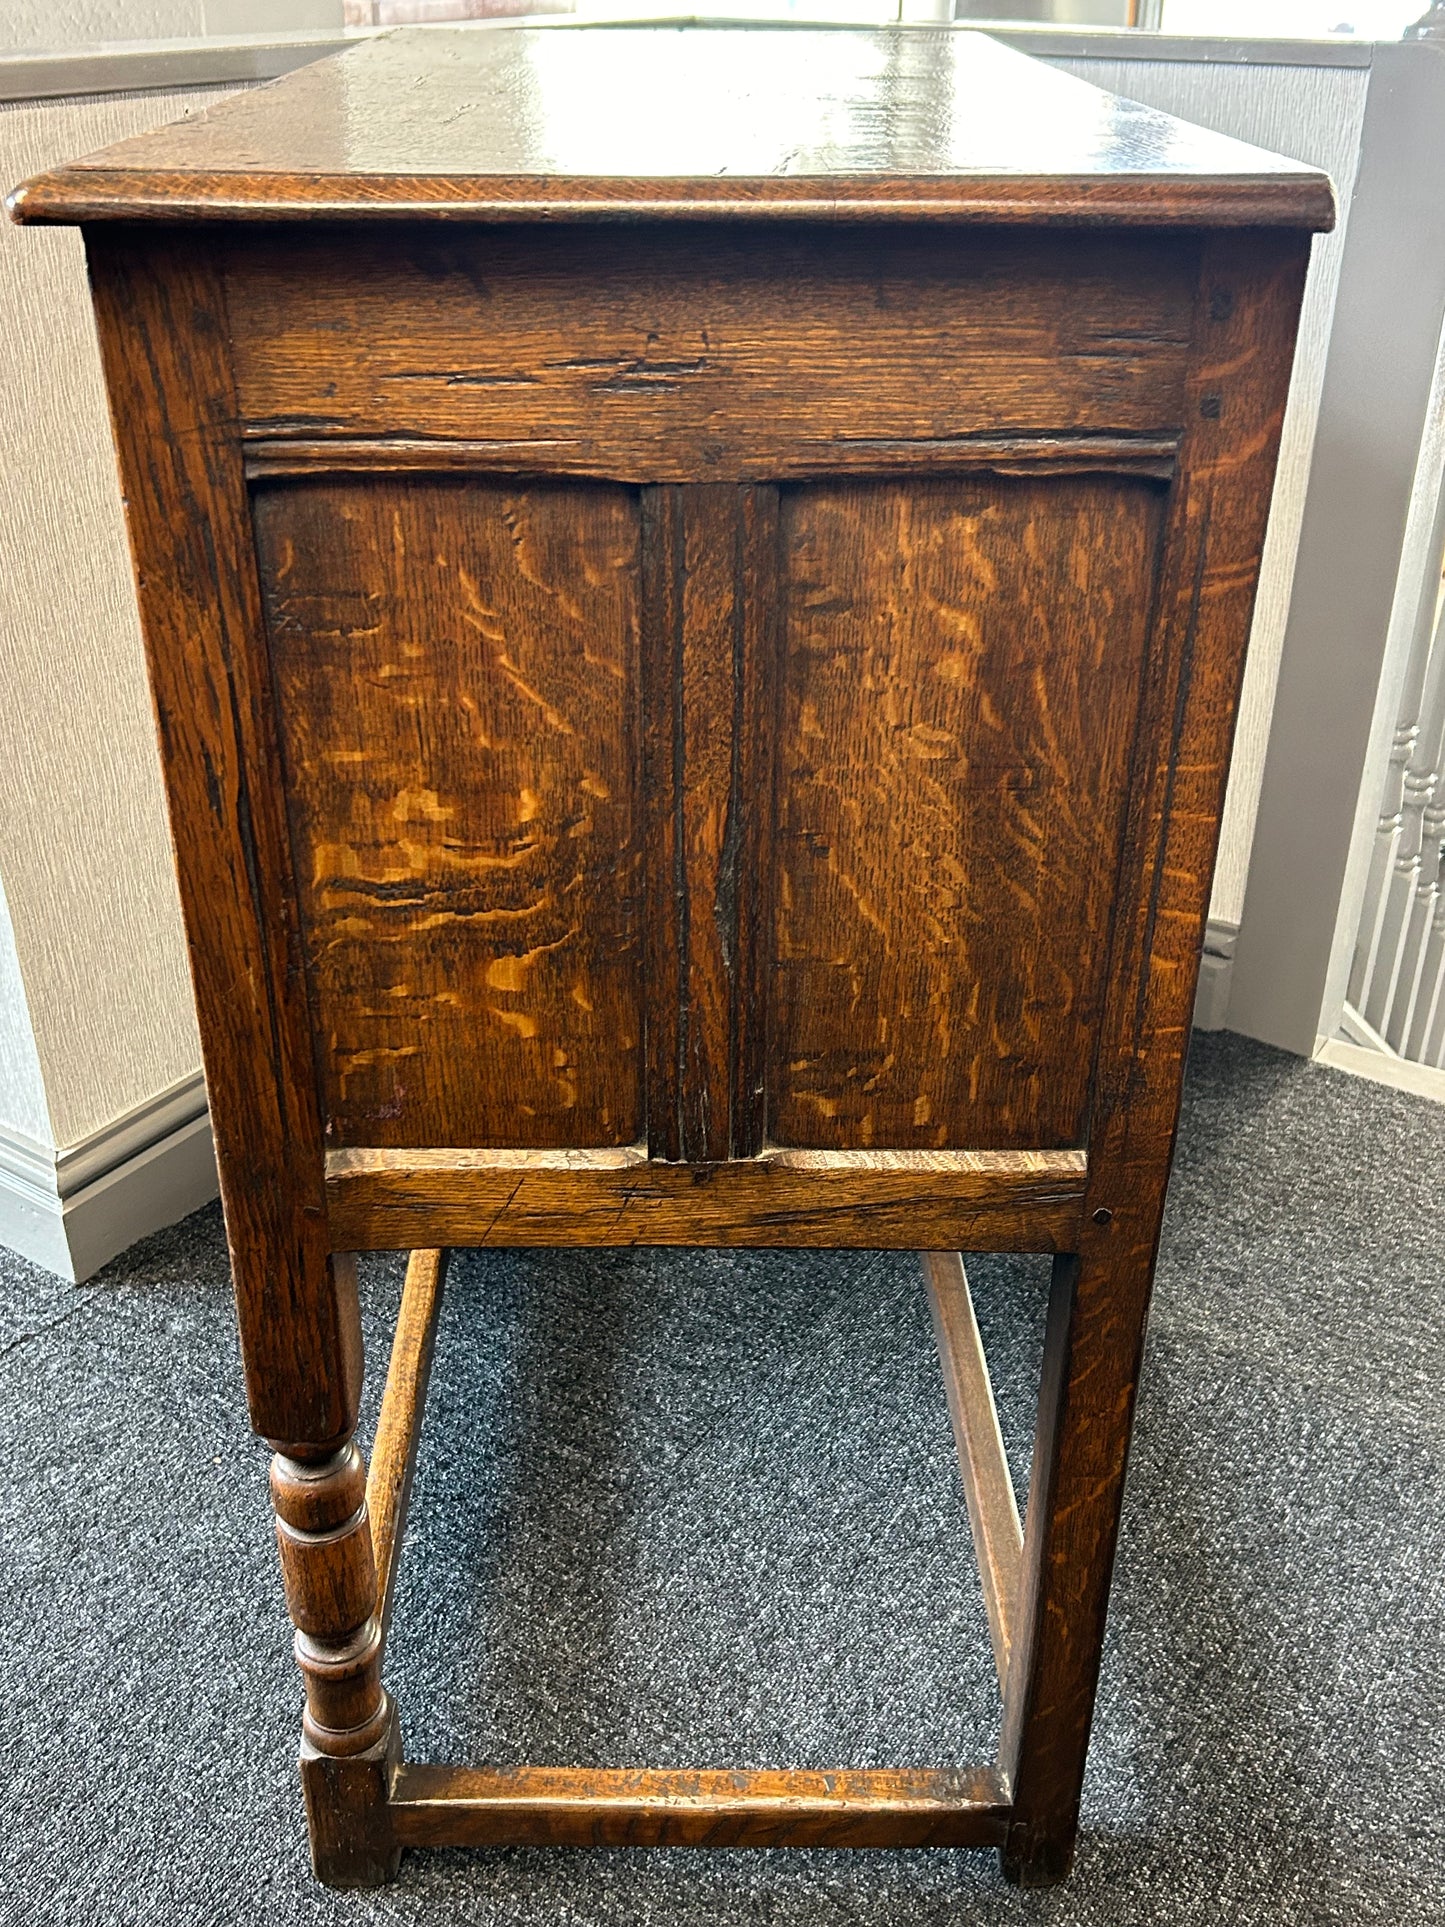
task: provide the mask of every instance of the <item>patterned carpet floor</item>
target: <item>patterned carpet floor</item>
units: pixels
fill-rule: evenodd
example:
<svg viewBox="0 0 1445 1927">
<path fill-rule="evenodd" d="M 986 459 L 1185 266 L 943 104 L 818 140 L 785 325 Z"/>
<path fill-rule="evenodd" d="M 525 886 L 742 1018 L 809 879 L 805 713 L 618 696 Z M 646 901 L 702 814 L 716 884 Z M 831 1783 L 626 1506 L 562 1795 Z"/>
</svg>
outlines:
<svg viewBox="0 0 1445 1927">
<path fill-rule="evenodd" d="M 384 1893 L 334 1896 L 311 1882 L 294 1768 L 299 1702 L 269 1523 L 264 1450 L 246 1433 L 219 1215 L 211 1209 L 136 1248 L 80 1289 L 0 1253 L 0 1760 L 0 1922 L 206 1927 L 419 1922 L 602 1927 L 1049 1922 L 1054 1927 L 1320 1927 L 1445 1923 L 1445 1402 L 1445 1231 L 1437 1108 L 1226 1036 L 1197 1038 L 1156 1297 L 1075 1878 L 1064 1890 L 1023 1895 L 1001 1883 L 994 1855 L 953 1852 L 500 1852 L 412 1854 Z M 475 1254 L 456 1263 L 448 1291 L 387 1670 L 414 1758 L 670 1764 L 944 1764 L 985 1757 L 997 1734 L 997 1694 L 925 1296 L 911 1255 L 638 1252 Z M 970 1261 L 1015 1474 L 1025 1482 L 1047 1280 L 1043 1260 Z M 388 1259 L 364 1268 L 373 1411 L 401 1269 Z"/>
</svg>

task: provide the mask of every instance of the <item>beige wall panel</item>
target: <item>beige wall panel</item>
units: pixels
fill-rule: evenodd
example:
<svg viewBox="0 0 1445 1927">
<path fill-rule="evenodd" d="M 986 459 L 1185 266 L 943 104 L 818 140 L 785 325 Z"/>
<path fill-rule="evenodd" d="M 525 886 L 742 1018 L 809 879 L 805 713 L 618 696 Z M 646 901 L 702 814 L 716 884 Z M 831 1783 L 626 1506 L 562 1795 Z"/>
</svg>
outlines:
<svg viewBox="0 0 1445 1927">
<path fill-rule="evenodd" d="M 1349 201 L 1353 186 L 1369 70 L 1352 66 L 1294 67 L 1175 61 L 1052 59 L 1050 63 L 1108 90 L 1326 170 L 1334 182 L 1342 218 L 1334 234 L 1317 238 L 1301 323 L 1294 378 L 1282 442 L 1271 524 L 1265 548 L 1210 915 L 1236 925 L 1240 919 L 1309 472 Z"/>
<path fill-rule="evenodd" d="M 199 1055 L 123 521 L 78 232 L 0 225 L 0 546 L 0 688 L 0 866 L 56 1146 L 66 1148 L 196 1071 Z M 118 96 L 0 105 L 0 180 L 6 188 L 38 170 L 174 118 L 226 90 Z M 0 1097 L 0 1121 L 27 1101 L 19 1085 Z"/>
<path fill-rule="evenodd" d="M 0 51 L 15 51 L 148 38 L 192 36 L 203 31 L 201 0 L 8 0 L 0 9 Z"/>
</svg>

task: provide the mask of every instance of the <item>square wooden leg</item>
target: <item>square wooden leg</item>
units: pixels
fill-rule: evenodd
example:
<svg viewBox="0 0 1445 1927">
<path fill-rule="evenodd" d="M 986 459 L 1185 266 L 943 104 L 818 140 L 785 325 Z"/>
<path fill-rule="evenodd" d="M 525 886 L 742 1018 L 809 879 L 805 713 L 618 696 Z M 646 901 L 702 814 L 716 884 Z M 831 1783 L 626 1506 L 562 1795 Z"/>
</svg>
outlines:
<svg viewBox="0 0 1445 1927">
<path fill-rule="evenodd" d="M 382 1739 L 359 1754 L 341 1757 L 323 1752 L 303 1735 L 300 1760 L 302 1784 L 309 1828 L 312 1864 L 316 1877 L 329 1887 L 345 1890 L 378 1887 L 395 1876 L 403 1848 L 394 1840 L 390 1802 L 394 1781 L 401 1764 L 400 1722 L 395 1704 L 387 1700 L 387 1724 Z"/>
<path fill-rule="evenodd" d="M 1012 1815 L 1001 1857 L 1005 1877 L 1022 1886 L 1050 1886 L 1065 1880 L 1071 1870 L 1100 1661 L 1152 1271 L 1152 1247 L 1115 1252 L 1101 1239 L 1090 1254 L 1055 1259 L 1047 1322 L 1040 1402 L 1025 1534 L 1022 1601 L 1005 1697 L 1000 1763 L 1012 1793 Z"/>
</svg>

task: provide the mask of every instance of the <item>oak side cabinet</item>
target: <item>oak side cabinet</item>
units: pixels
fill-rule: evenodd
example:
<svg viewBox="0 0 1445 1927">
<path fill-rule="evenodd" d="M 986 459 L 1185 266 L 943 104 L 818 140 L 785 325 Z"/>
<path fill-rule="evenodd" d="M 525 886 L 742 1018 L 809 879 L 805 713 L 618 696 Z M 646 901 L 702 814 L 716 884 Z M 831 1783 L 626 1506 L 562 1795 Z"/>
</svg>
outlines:
<svg viewBox="0 0 1445 1927">
<path fill-rule="evenodd" d="M 1055 1882 L 1071 1864 L 1133 1406 L 1234 716 L 1311 234 L 1333 218 L 1324 176 L 1096 91 L 967 30 L 559 27 L 385 35 L 18 189 L 15 218 L 83 224 L 135 560 L 200 1020 L 254 1430 L 271 1443 L 278 1537 L 306 1696 L 301 1766 L 317 1875 L 338 1887 L 386 1879 L 404 1847 L 441 1844 L 996 1845 L 1015 1880 Z M 999 1759 L 970 1768 L 802 1771 L 457 1767 L 406 1762 L 382 1656 L 448 1248 L 625 1244 L 906 1248 L 923 1253 L 1003 1698 Z M 1054 1254 L 1033 1472 L 1021 1529 L 959 1253 Z M 370 1473 L 353 1439 L 361 1380 L 355 1253 L 412 1251 Z"/>
</svg>

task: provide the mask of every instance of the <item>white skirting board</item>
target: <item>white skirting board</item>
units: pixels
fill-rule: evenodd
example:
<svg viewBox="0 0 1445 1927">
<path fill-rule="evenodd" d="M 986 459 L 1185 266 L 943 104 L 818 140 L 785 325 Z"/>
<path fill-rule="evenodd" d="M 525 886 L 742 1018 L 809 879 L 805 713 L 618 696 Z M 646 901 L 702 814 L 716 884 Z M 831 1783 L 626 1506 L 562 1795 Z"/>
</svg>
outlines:
<svg viewBox="0 0 1445 1927">
<path fill-rule="evenodd" d="M 1317 1038 L 1314 1061 L 1389 1087 L 1445 1104 L 1445 1070 L 1403 1058 L 1356 1009 L 1347 1002 L 1343 1008 L 1340 1032 L 1332 1038 Z"/>
<path fill-rule="evenodd" d="M 1445 1105 L 1445 1070 L 1412 1062 L 1392 1053 L 1381 1053 L 1341 1038 L 1322 1040 L 1317 1050 L 1314 1061 L 1388 1087 L 1431 1099 Z"/>
<path fill-rule="evenodd" d="M 218 1183 L 203 1081 L 199 1073 L 139 1106 L 78 1145 L 60 1153 L 0 1127 L 0 1243 L 71 1282 L 83 1282 L 130 1245 L 194 1211 L 217 1195 Z"/>
</svg>

